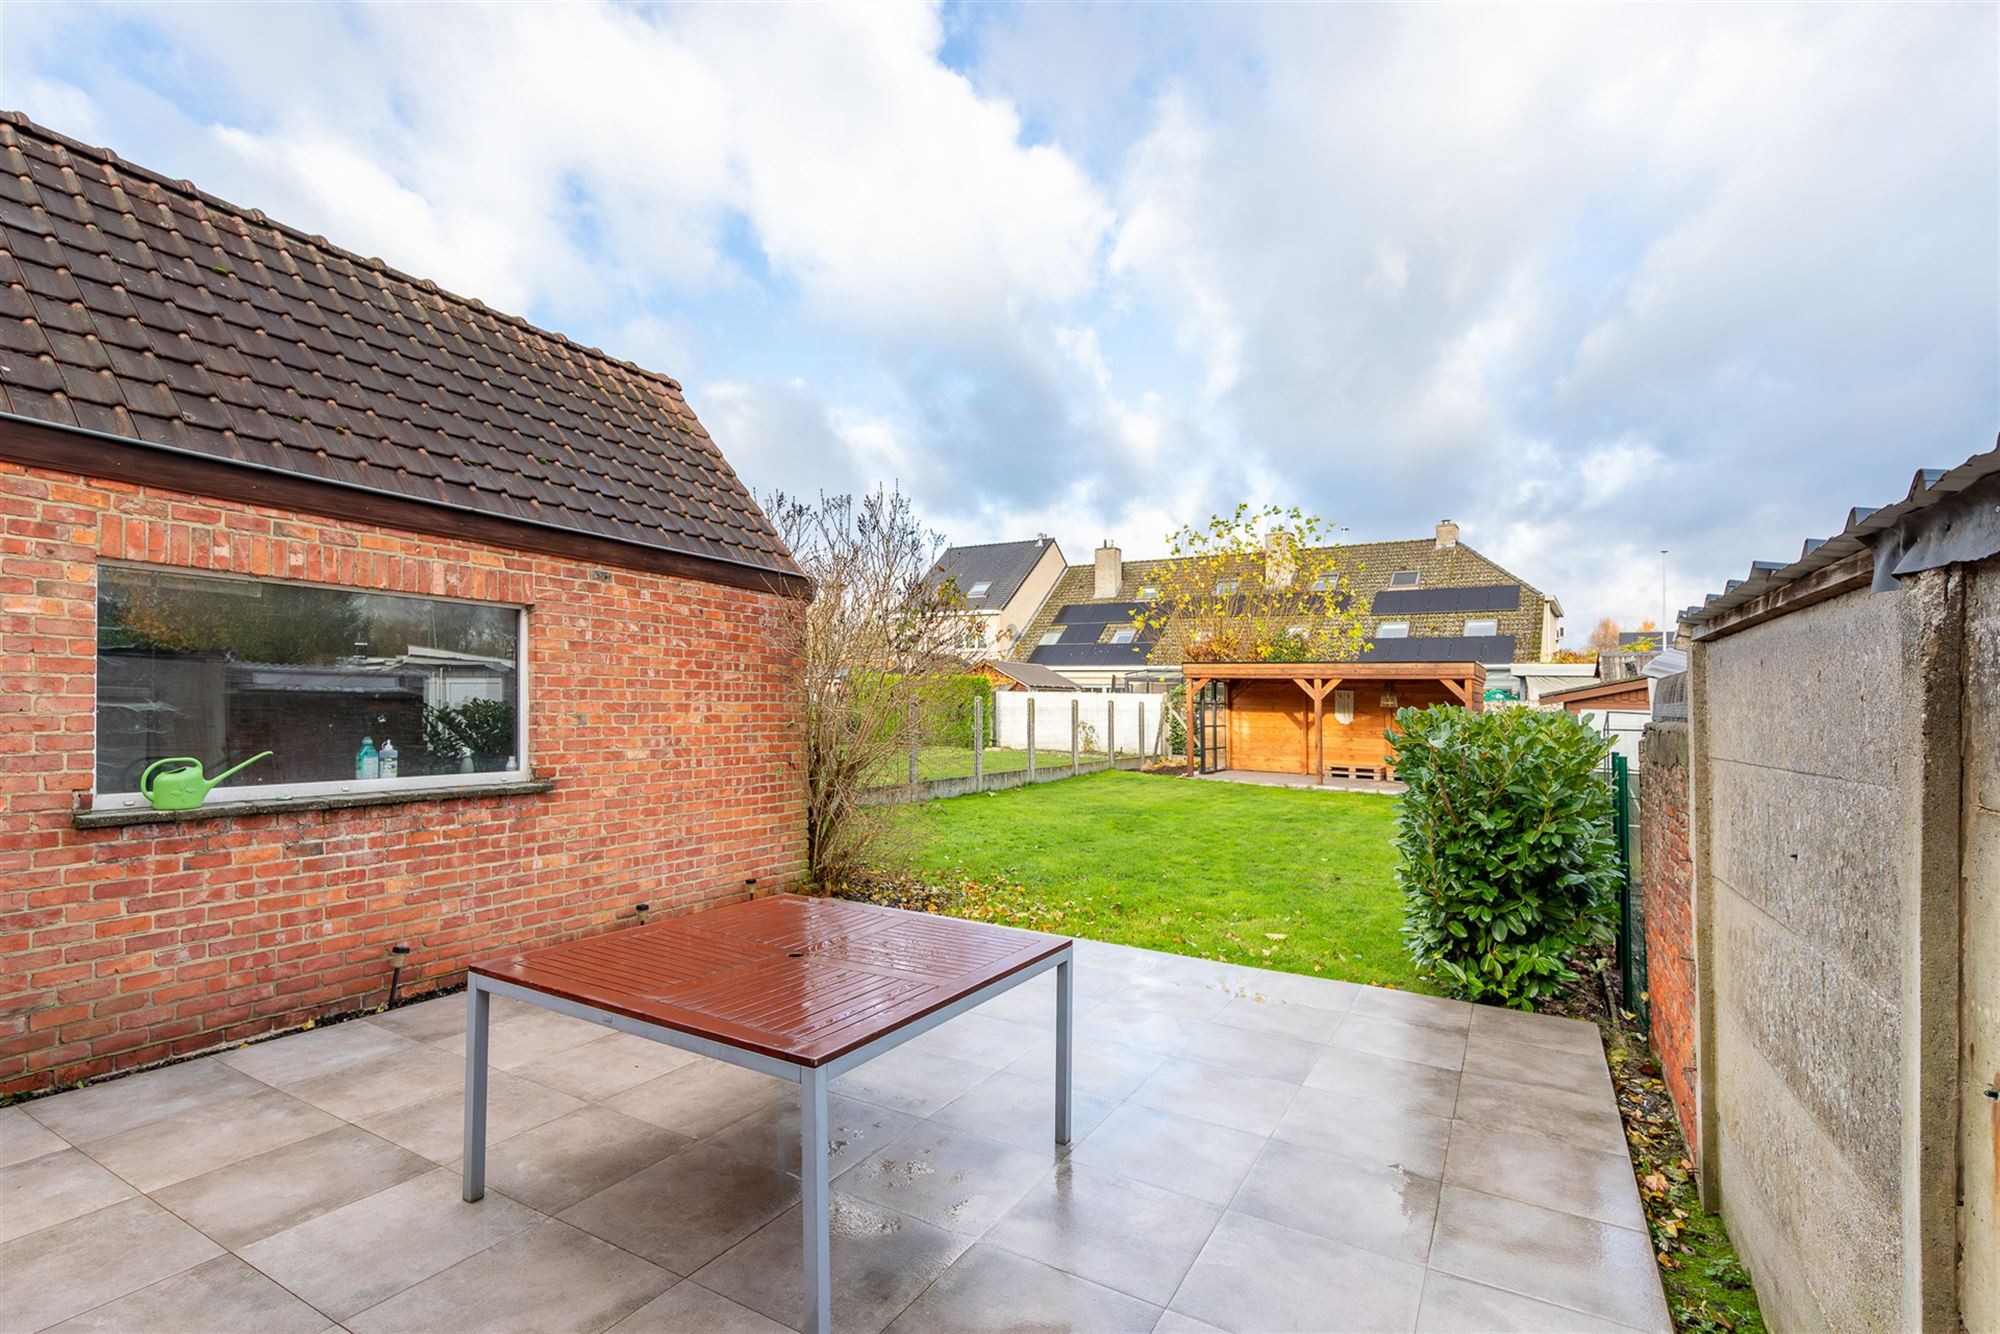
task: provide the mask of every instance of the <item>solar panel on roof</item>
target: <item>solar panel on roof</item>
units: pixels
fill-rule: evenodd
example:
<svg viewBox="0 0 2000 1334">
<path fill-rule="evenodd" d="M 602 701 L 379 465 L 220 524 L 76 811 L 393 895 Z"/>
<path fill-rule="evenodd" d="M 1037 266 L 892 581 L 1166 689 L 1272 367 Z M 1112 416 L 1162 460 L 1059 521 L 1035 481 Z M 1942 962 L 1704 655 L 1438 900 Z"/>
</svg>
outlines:
<svg viewBox="0 0 2000 1334">
<path fill-rule="evenodd" d="M 1521 591 L 1518 583 L 1460 588 L 1386 589 L 1376 594 L 1372 601 L 1372 610 L 1381 615 L 1435 612 L 1510 611 L 1519 609 Z"/>
</svg>

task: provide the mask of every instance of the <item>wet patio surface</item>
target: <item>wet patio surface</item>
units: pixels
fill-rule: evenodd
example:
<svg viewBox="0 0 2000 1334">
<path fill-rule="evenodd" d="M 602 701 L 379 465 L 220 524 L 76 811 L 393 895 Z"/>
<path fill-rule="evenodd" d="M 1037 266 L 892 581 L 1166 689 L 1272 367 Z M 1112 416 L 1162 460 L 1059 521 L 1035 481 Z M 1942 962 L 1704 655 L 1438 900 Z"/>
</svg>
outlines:
<svg viewBox="0 0 2000 1334">
<path fill-rule="evenodd" d="M 835 1082 L 833 1277 L 836 1327 L 845 1330 L 1670 1330 L 1596 1030 L 1586 1024 L 1082 941 L 1078 944 L 1075 1143 L 1059 1154 L 1052 1141 L 1053 983 L 1046 975 Z M 584 1023 L 495 1000 L 487 1198 L 468 1206 L 458 1192 L 464 1003 L 456 995 L 0 1110 L 0 1331 L 256 1331 L 779 1331 L 800 1319 L 796 1087 Z"/>
</svg>

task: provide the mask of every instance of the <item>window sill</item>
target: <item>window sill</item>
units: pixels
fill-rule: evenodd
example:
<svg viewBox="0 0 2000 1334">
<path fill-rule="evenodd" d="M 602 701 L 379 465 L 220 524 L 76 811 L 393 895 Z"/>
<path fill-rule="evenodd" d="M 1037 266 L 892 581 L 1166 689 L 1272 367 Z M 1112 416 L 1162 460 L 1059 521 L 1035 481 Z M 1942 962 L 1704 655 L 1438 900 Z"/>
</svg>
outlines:
<svg viewBox="0 0 2000 1334">
<path fill-rule="evenodd" d="M 400 805 L 428 802 L 534 795 L 553 791 L 556 783 L 550 779 L 530 779 L 516 782 L 481 786 L 455 786 L 253 801 L 224 802 L 181 811 L 160 811 L 147 806 L 75 811 L 72 819 L 79 830 L 153 824 L 170 824 L 242 816 Z"/>
</svg>

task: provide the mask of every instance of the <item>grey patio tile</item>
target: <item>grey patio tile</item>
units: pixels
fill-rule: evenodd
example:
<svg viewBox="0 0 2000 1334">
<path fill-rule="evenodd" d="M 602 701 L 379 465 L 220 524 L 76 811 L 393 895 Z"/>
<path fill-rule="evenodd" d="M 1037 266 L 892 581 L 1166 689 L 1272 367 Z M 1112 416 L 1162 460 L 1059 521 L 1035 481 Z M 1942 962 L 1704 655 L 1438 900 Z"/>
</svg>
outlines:
<svg viewBox="0 0 2000 1334">
<path fill-rule="evenodd" d="M 788 1334 L 788 1328 L 688 1280 L 683 1280 L 613 1327 L 605 1334 Z"/>
<path fill-rule="evenodd" d="M 1114 1099 L 1125 1099 L 1166 1062 L 1166 1055 L 1131 1049 L 1110 1042 L 1094 1041 L 1079 1036 L 1072 1047 L 1072 1090 Z M 1038 1042 L 1030 1051 L 1007 1067 L 1005 1072 L 1046 1084 L 1054 1078 L 1055 1044 L 1052 1037 Z"/>
<path fill-rule="evenodd" d="M 1116 1108 L 1102 1124 L 1072 1149 L 1069 1161 L 1222 1205 L 1228 1202 L 1265 1141 L 1259 1136 L 1128 1103 Z"/>
<path fill-rule="evenodd" d="M 1090 1169 L 1065 1160 L 1039 1181 L 981 1240 L 1160 1306 L 1171 1297 L 1203 1246 L 1223 1210 L 1180 1194 Z"/>
<path fill-rule="evenodd" d="M 515 1067 L 513 1073 L 586 1101 L 599 1101 L 702 1059 L 694 1054 L 635 1034 L 613 1033 Z"/>
<path fill-rule="evenodd" d="M 602 1105 L 630 1116 L 645 1120 L 690 1138 L 703 1138 L 782 1097 L 797 1100 L 797 1086 L 750 1070 L 705 1058 L 701 1058 L 603 1100 Z"/>
<path fill-rule="evenodd" d="M 1151 1331 L 1160 1314 L 1159 1308 L 1033 1260 L 984 1244 L 972 1247 L 888 1328 L 910 1334 L 948 1329 L 963 1334 L 982 1334 L 987 1331 L 1082 1330 L 1103 1334 Z"/>
<path fill-rule="evenodd" d="M 77 1150 L 67 1149 L 0 1169 L 0 1243 L 85 1215 L 139 1193 L 128 1183 Z"/>
<path fill-rule="evenodd" d="M 222 1255 L 94 1308 L 53 1327 L 51 1334 L 176 1334 L 181 1331 L 199 1331 L 203 1334 L 318 1334 L 328 1326 L 325 1316 L 233 1255 Z"/>
<path fill-rule="evenodd" d="M 1457 1103 L 1460 1073 L 1431 1065 L 1337 1047 L 1328 1047 L 1305 1080 L 1306 1087 L 1393 1105 L 1434 1116 L 1450 1118 Z"/>
<path fill-rule="evenodd" d="M 437 1042 L 462 1039 L 467 1023 L 467 1001 L 462 991 L 367 1016 L 368 1023 L 414 1041 Z"/>
<path fill-rule="evenodd" d="M 1410 1331 L 1415 1325 L 1424 1274 L 1423 1267 L 1344 1245 L 1231 1210 L 1224 1215 L 1173 1300 L 1172 1309 L 1224 1330 L 1253 1334 L 1263 1331 Z"/>
<path fill-rule="evenodd" d="M 464 1059 L 432 1044 L 410 1044 L 389 1053 L 343 1065 L 339 1068 L 284 1086 L 287 1092 L 346 1120 L 354 1121 L 463 1089 Z"/>
<path fill-rule="evenodd" d="M 555 1214 L 684 1148 L 690 1141 L 684 1136 L 601 1106 L 587 1106 L 495 1144 L 488 1150 L 487 1179 L 489 1187 L 544 1213 Z"/>
<path fill-rule="evenodd" d="M 1041 1176 L 1053 1159 L 1053 1147 L 1038 1152 L 1006 1144 L 968 1131 L 926 1122 L 914 1126 L 837 1177 L 839 1190 L 963 1235 L 979 1236 Z"/>
<path fill-rule="evenodd" d="M 521 1334 L 593 1334 L 631 1314 L 678 1281 L 674 1274 L 552 1218 L 540 1222 L 344 1321 L 353 1334 L 394 1334 L 414 1330 L 437 1334 L 517 1331 Z"/>
<path fill-rule="evenodd" d="M 837 1190 L 830 1197 L 830 1242 L 833 1322 L 835 1330 L 873 1332 L 881 1329 L 941 1274 L 970 1244 L 969 1238 Z M 792 1329 L 803 1325 L 802 1222 L 798 1207 L 793 1207 L 697 1272 L 693 1281 Z"/>
<path fill-rule="evenodd" d="M 1324 1043 L 1331 1035 L 1338 1023 L 1342 1012 L 1273 999 L 1252 996 L 1233 999 L 1213 1017 L 1213 1022 L 1225 1026 L 1298 1039 L 1317 1044 Z"/>
<path fill-rule="evenodd" d="M 1130 1097 L 1130 1102 L 1157 1110 L 1167 1111 L 1262 1136 L 1270 1133 L 1278 1125 L 1299 1087 L 1294 1084 L 1241 1073 L 1192 1061 L 1171 1059 Z"/>
<path fill-rule="evenodd" d="M 531 1008 L 490 1017 L 488 1051 L 489 1066 L 499 1069 L 513 1069 L 602 1038 L 612 1031 L 607 1026 L 542 1008 Z M 463 1029 L 456 1036 L 436 1042 L 439 1048 L 462 1056 L 467 1045 Z"/>
<path fill-rule="evenodd" d="M 296 1032 L 221 1053 L 215 1060 L 267 1084 L 283 1087 L 315 1079 L 344 1068 L 421 1046 L 411 1039 L 362 1019 Z"/>
<path fill-rule="evenodd" d="M 908 1047 L 994 1069 L 1005 1066 L 1022 1055 L 1047 1033 L 1053 1033 L 1053 1019 L 1044 1027 L 1030 1027 L 989 1016 L 982 1005 L 981 1010 L 962 1015 L 912 1039 Z"/>
<path fill-rule="evenodd" d="M 264 1085 L 211 1057 L 126 1076 L 22 1104 L 20 1110 L 72 1144 L 106 1138 L 149 1122 L 258 1090 Z"/>
<path fill-rule="evenodd" d="M 1181 982 L 1153 975 L 1137 979 L 1111 999 L 1110 1003 L 1131 1005 L 1186 1020 L 1207 1021 L 1230 1002 L 1232 995 L 1220 985 L 1208 983 Z"/>
<path fill-rule="evenodd" d="M 1275 1140 L 1265 1146 L 1229 1205 L 1232 1210 L 1404 1261 L 1423 1262 L 1429 1249 L 1439 1190 L 1438 1182 L 1394 1168 L 1368 1165 Z"/>
<path fill-rule="evenodd" d="M 347 1204 L 243 1247 L 237 1252 L 256 1268 L 335 1319 L 342 1321 L 529 1227 L 542 1217 L 492 1189 L 476 1204 L 462 1201 L 458 1173 L 439 1169 Z"/>
<path fill-rule="evenodd" d="M 92 1157 L 139 1188 L 150 1192 L 284 1145 L 319 1135 L 340 1125 L 339 1119 L 297 1098 L 269 1087 L 256 1092 L 223 1100 L 141 1125 L 108 1138 L 86 1141 L 83 1146 Z"/>
<path fill-rule="evenodd" d="M 1648 1235 L 1450 1184 L 1443 1189 L 1430 1261 L 1432 1267 L 1464 1278 L 1641 1329 L 1663 1331 L 1671 1329 Z"/>
<path fill-rule="evenodd" d="M 1646 1227 L 1629 1159 L 1625 1153 L 1607 1153 L 1539 1135 L 1462 1122 L 1454 1126 L 1444 1177 L 1445 1182 L 1641 1231 Z"/>
<path fill-rule="evenodd" d="M 1040 1033 L 1052 1032 L 1055 1019 L 1055 982 L 1053 973 L 1045 973 L 981 1004 L 975 1012 L 979 1015 L 1024 1025 Z M 1080 966 L 1072 988 L 1073 1017 L 1079 1017 L 1130 983 L 1130 975 L 1118 975 L 1115 979 L 1084 969 Z M 1100 984 L 1086 990 L 1087 977 Z"/>
<path fill-rule="evenodd" d="M 290 1144 L 174 1184 L 156 1193 L 155 1200 L 220 1243 L 235 1249 L 436 1169 L 436 1164 L 353 1126 L 342 1125 L 317 1137 Z"/>
<path fill-rule="evenodd" d="M 1383 1019 L 1435 1028 L 1445 1032 L 1466 1034 L 1476 1007 L 1469 1003 L 1426 994 L 1381 987 L 1361 987 L 1355 995 L 1349 1013 L 1357 1018 Z"/>
<path fill-rule="evenodd" d="M 1418 1023 L 1349 1013 L 1329 1040 L 1331 1046 L 1430 1065 L 1452 1071 L 1461 1069 L 1466 1045 L 1464 1030 L 1453 1031 Z"/>
<path fill-rule="evenodd" d="M 1485 1037 L 1602 1056 L 1602 1038 L 1595 1024 L 1581 1020 L 1491 1006 L 1477 1005 L 1472 1007 L 1470 1030 L 1475 1040 Z"/>
<path fill-rule="evenodd" d="M 1426 1276 L 1423 1303 L 1417 1326 L 1418 1334 L 1630 1334 L 1630 1327 L 1432 1270 Z"/>
<path fill-rule="evenodd" d="M 991 1067 L 904 1046 L 879 1056 L 832 1080 L 832 1091 L 920 1117 L 929 1115 L 991 1075 Z"/>
<path fill-rule="evenodd" d="M 1127 945 L 1079 938 L 1073 941 L 1072 947 L 1079 974 L 1086 970 L 1116 971 L 1136 975 L 1143 975 L 1182 961 L 1182 957 Z"/>
<path fill-rule="evenodd" d="M 1076 1022 L 1075 1037 L 1097 1044 L 1115 1045 L 1167 1055 L 1177 1052 L 1193 1033 L 1199 1021 L 1131 1003 L 1122 999 L 1105 1002 Z"/>
<path fill-rule="evenodd" d="M 43 1155 L 62 1151 L 70 1147 L 69 1143 L 17 1107 L 0 1108 L 0 1168 L 8 1167 Z"/>
<path fill-rule="evenodd" d="M 1237 1000 L 1252 1003 L 1278 1003 L 1340 1014 L 1348 1012 L 1356 998 L 1371 989 L 1348 982 L 1303 974 L 1264 969 L 1251 969 L 1235 991 Z"/>
<path fill-rule="evenodd" d="M 356 1119 L 355 1123 L 375 1134 L 438 1163 L 452 1163 L 462 1156 L 464 1099 L 462 1087 L 416 1103 Z M 499 1071 L 489 1073 L 487 1109 L 487 1139 L 490 1146 L 584 1107 L 584 1102 L 552 1088 Z"/>
<path fill-rule="evenodd" d="M 1159 1321 L 1155 1324 L 1153 1334 L 1227 1334 L 1204 1322 L 1168 1309 L 1162 1313 Z"/>
<path fill-rule="evenodd" d="M 567 1222 L 683 1276 L 689 1275 L 798 1202 L 798 1179 L 771 1166 L 757 1164 L 709 1144 L 697 1144 L 662 1160 L 570 1208 L 560 1216 Z"/>
<path fill-rule="evenodd" d="M 1538 1084 L 1580 1093 L 1598 1093 L 1608 1100 L 1613 1097 L 1608 1065 L 1601 1049 L 1594 1051 L 1569 1051 L 1507 1038 L 1497 1039 L 1475 1032 L 1467 1045 L 1463 1069 L 1467 1073 L 1520 1083 Z"/>
<path fill-rule="evenodd" d="M 1195 1060 L 1293 1084 L 1301 1084 L 1323 1051 L 1319 1044 L 1308 1040 L 1208 1022 L 1194 1032 L 1178 1054 L 1179 1059 Z"/>
<path fill-rule="evenodd" d="M 1627 1153 L 1623 1127 L 1614 1102 L 1609 1097 L 1512 1082 L 1468 1073 L 1462 1077 L 1454 1114 L 1456 1119 L 1495 1128 L 1516 1130 L 1553 1137 L 1608 1153 Z"/>
<path fill-rule="evenodd" d="M 1417 1176 L 1439 1179 L 1443 1174 L 1452 1127 L 1449 1120 L 1390 1103 L 1354 1097 L 1315 1088 L 1302 1089 L 1273 1133 L 1274 1139 L 1369 1165 L 1399 1168 Z"/>
<path fill-rule="evenodd" d="M 10 1329 L 36 1331 L 221 1255 L 219 1246 L 148 1199 L 139 1196 L 0 1245 L 0 1274 L 6 1275 L 7 1299 L 2 1313 Z"/>
<path fill-rule="evenodd" d="M 1055 1091 L 1053 1079 L 1036 1080 L 1000 1071 L 930 1116 L 933 1123 L 971 1130 L 1009 1144 L 1040 1151 L 1054 1146 Z M 1091 1132 L 1116 1105 L 1114 1101 L 1077 1090 L 1073 1083 L 1071 1098 L 1072 1143 Z"/>
<path fill-rule="evenodd" d="M 703 1142 L 741 1156 L 751 1163 L 770 1166 L 797 1176 L 801 1157 L 798 1098 L 785 1096 L 709 1137 Z M 828 1169 L 831 1177 L 916 1124 L 916 1117 L 840 1095 L 828 1097 Z"/>
</svg>

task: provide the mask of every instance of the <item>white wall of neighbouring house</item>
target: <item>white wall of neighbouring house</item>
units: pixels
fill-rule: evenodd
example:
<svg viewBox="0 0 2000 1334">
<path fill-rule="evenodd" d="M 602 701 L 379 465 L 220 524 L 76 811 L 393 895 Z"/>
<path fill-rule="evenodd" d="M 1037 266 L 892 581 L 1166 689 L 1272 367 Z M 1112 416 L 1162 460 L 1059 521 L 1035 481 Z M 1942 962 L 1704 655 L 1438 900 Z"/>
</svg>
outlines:
<svg viewBox="0 0 2000 1334">
<path fill-rule="evenodd" d="M 997 744 L 1003 748 L 1024 749 L 1028 743 L 1028 703 L 1033 700 L 1036 750 L 1067 753 L 1071 744 L 1072 702 L 1076 707 L 1077 725 L 1095 731 L 1095 749 L 1101 751 L 1113 739 L 1120 754 L 1139 754 L 1143 737 L 1145 754 L 1155 753 L 1161 712 L 1165 707 L 1165 695 L 1026 691 L 1000 693 L 995 696 Z M 1092 747 L 1087 733 L 1084 746 Z"/>
</svg>

